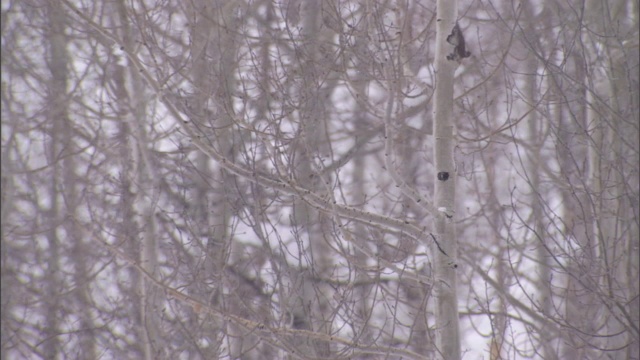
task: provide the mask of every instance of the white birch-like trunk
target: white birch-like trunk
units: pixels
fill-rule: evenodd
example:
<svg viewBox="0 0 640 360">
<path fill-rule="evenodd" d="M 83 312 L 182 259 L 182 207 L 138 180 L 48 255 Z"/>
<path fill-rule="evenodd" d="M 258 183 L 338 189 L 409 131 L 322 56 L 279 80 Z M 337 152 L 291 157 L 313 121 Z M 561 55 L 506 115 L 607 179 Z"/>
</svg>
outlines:
<svg viewBox="0 0 640 360">
<path fill-rule="evenodd" d="M 122 142 L 122 168 L 123 190 L 127 195 L 123 197 L 123 206 L 126 210 L 122 213 L 126 228 L 124 235 L 131 250 L 137 253 L 142 268 L 150 274 L 155 275 L 158 265 L 155 216 L 154 209 L 158 199 L 159 176 L 155 171 L 152 154 L 149 150 L 149 138 L 145 127 L 148 121 L 144 93 L 145 86 L 137 70 L 130 67 L 124 70 L 117 65 L 114 75 L 116 79 L 118 104 L 123 104 L 119 109 L 123 121 L 120 128 L 120 138 Z M 139 335 L 141 342 L 140 347 L 144 359 L 155 359 L 163 354 L 162 348 L 160 320 L 157 315 L 160 302 L 159 296 L 152 286 L 141 278 L 136 278 L 134 287 L 139 297 L 137 312 L 140 331 Z M 128 49 L 135 49 L 135 30 L 129 26 L 129 10 L 125 2 L 119 1 L 113 5 L 114 14 L 113 21 L 120 26 L 124 47 Z"/>
<path fill-rule="evenodd" d="M 536 271 L 537 279 L 537 291 L 540 311 L 547 317 L 552 316 L 553 310 L 553 302 L 550 283 L 552 278 L 551 269 L 551 257 L 548 250 L 550 246 L 543 221 L 543 205 L 544 194 L 541 194 L 541 181 L 540 176 L 541 162 L 546 160 L 541 158 L 544 135 L 542 128 L 544 120 L 539 117 L 537 112 L 533 111 L 527 117 L 527 140 L 529 147 L 527 154 L 527 161 L 524 165 L 529 185 L 531 189 L 529 192 L 531 208 L 531 225 L 535 234 L 539 234 L 537 238 L 533 237 L 532 242 L 537 242 L 536 249 L 537 267 Z M 552 323 L 545 321 L 539 325 L 542 330 L 540 336 L 541 352 L 545 359 L 558 359 L 554 345 L 555 330 Z M 529 104 L 537 104 L 539 100 L 538 76 L 528 76 L 524 85 L 524 94 Z M 525 24 L 527 31 L 534 31 L 534 4 L 528 1 L 524 6 L 524 13 L 527 20 Z M 533 56 L 529 56 L 525 62 L 525 71 L 532 72 L 538 68 L 537 59 Z M 552 80 L 550 86 L 555 86 Z"/>
<path fill-rule="evenodd" d="M 453 158 L 453 90 L 454 72 L 458 63 L 447 59 L 447 55 L 453 51 L 453 47 L 445 41 L 457 21 L 457 1 L 439 0 L 437 4 L 437 28 L 435 62 L 436 76 L 436 85 L 434 97 L 434 144 L 435 154 L 434 159 L 436 176 L 435 181 L 435 206 L 438 212 L 435 216 L 434 225 L 435 235 L 439 245 L 434 247 L 435 264 L 434 269 L 434 291 L 436 298 L 436 352 L 439 359 L 455 360 L 461 358 L 460 347 L 456 281 L 457 261 L 457 247 L 454 223 L 455 219 L 454 207 L 455 203 L 455 174 Z"/>
</svg>

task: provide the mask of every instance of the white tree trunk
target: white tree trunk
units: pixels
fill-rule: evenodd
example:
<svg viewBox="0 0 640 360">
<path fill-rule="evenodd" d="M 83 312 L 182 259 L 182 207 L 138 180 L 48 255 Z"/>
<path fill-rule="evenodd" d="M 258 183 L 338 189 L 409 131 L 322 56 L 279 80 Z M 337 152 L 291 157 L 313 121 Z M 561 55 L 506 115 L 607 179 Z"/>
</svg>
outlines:
<svg viewBox="0 0 640 360">
<path fill-rule="evenodd" d="M 434 128 L 435 170 L 438 175 L 435 180 L 435 205 L 438 210 L 434 223 L 435 234 L 439 246 L 435 246 L 434 288 L 436 297 L 436 345 L 438 358 L 455 360 L 461 358 L 460 349 L 456 283 L 457 259 L 457 245 L 454 225 L 455 185 L 455 174 L 453 158 L 453 90 L 454 72 L 458 63 L 447 59 L 453 48 L 446 40 L 457 21 L 457 1 L 439 0 L 437 4 L 437 32 L 435 61 L 436 75 L 436 86 L 434 98 Z"/>
</svg>

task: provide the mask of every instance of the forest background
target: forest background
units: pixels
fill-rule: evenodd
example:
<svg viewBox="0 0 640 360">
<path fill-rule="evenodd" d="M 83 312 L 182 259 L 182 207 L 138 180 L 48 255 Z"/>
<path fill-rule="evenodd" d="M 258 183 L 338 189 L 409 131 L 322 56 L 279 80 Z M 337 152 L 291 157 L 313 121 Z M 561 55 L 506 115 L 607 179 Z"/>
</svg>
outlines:
<svg viewBox="0 0 640 360">
<path fill-rule="evenodd" d="M 434 94 L 437 84 L 436 51 L 438 15 L 436 1 L 302 1 L 2 0 L 2 16 L 1 359 L 61 359 L 398 359 L 447 358 L 436 342 L 442 324 L 455 324 L 462 359 L 639 359 L 639 55 L 638 2 L 625 0 L 510 1 L 460 0 L 456 17 L 471 55 L 456 64 L 450 123 L 455 127 L 450 181 L 455 181 L 455 209 L 434 209 L 434 192 L 438 178 L 434 160 Z M 442 265 L 433 259 L 453 246 L 448 266 L 455 271 L 458 316 L 454 319 L 437 311 L 437 289 L 451 285 L 436 276 Z M 438 244 L 432 221 L 443 212 L 455 228 L 455 243 Z"/>
</svg>

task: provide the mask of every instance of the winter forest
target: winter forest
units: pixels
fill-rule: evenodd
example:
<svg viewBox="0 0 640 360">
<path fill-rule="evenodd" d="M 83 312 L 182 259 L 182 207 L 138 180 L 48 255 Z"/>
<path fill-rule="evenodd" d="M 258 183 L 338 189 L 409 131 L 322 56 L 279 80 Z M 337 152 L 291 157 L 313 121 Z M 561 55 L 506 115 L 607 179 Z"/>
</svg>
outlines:
<svg viewBox="0 0 640 360">
<path fill-rule="evenodd" d="M 640 358 L 639 231 L 639 4 L 632 0 L 186 0 L 2 0 L 1 181 L 1 359 L 502 359 L 636 359 Z"/>
</svg>

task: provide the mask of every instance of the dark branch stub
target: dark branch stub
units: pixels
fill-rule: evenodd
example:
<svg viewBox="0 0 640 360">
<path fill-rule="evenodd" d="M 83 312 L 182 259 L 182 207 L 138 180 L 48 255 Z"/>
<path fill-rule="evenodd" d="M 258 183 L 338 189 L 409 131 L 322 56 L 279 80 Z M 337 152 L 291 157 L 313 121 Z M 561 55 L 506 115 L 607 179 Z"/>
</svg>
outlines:
<svg viewBox="0 0 640 360">
<path fill-rule="evenodd" d="M 460 63 L 463 58 L 471 57 L 471 52 L 467 51 L 464 37 L 457 21 L 453 28 L 451 34 L 447 36 L 447 42 L 452 45 L 455 46 L 454 50 L 451 54 L 447 55 L 447 59 L 452 61 L 454 60 Z"/>
<path fill-rule="evenodd" d="M 434 242 L 436 245 L 438 250 L 443 254 L 448 257 L 449 256 L 441 247 L 435 236 L 431 233 L 430 232 L 431 237 L 432 237 Z"/>
</svg>

